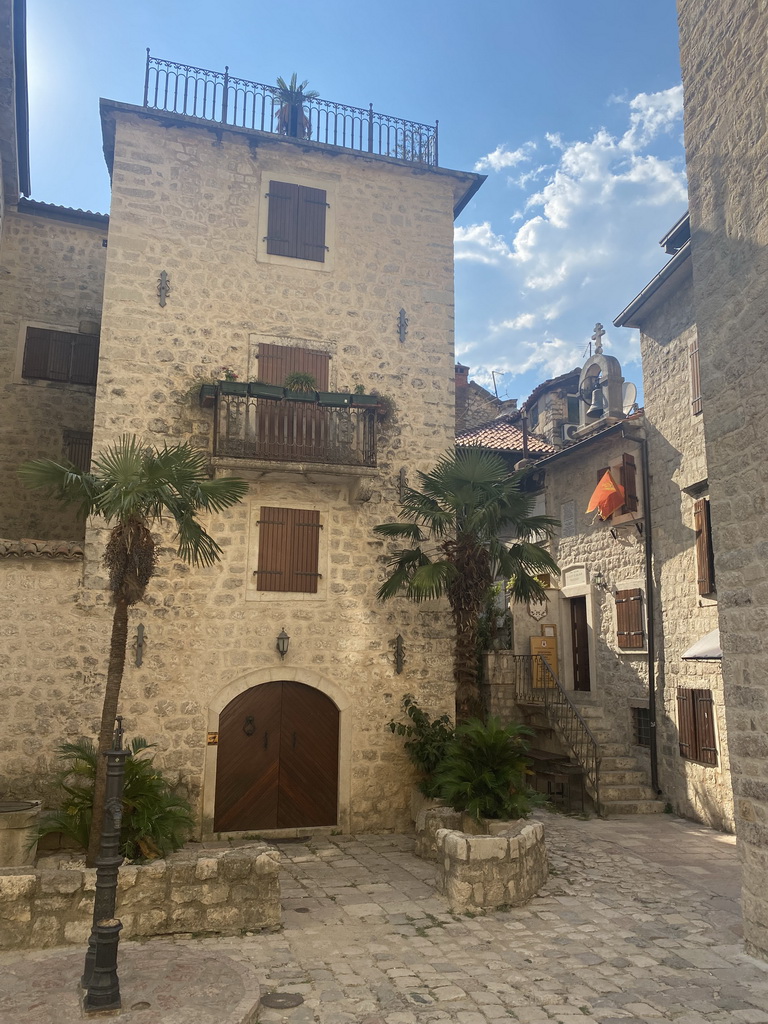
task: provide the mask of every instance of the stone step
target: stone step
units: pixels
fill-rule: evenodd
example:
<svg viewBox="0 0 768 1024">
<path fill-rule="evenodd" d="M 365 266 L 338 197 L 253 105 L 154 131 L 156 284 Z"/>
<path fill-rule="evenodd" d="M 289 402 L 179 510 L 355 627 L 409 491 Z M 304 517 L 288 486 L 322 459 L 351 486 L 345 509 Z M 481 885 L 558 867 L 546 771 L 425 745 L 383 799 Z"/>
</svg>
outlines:
<svg viewBox="0 0 768 1024">
<path fill-rule="evenodd" d="M 605 785 L 603 778 L 600 781 L 600 790 L 601 800 L 605 803 L 616 801 L 622 802 L 652 799 L 653 795 L 651 788 L 647 785 Z"/>
<path fill-rule="evenodd" d="M 602 812 L 605 817 L 620 815 L 645 814 L 664 813 L 665 804 L 661 800 L 651 799 L 646 800 L 624 801 L 610 801 L 602 803 Z"/>
<path fill-rule="evenodd" d="M 610 787 L 617 786 L 649 786 L 649 778 L 648 773 L 639 769 L 623 770 L 606 770 L 601 767 L 600 772 L 601 785 Z"/>
<path fill-rule="evenodd" d="M 629 755 L 624 755 L 620 756 L 603 756 L 601 759 L 601 773 L 616 771 L 632 770 L 636 770 L 638 766 L 638 759 Z"/>
</svg>

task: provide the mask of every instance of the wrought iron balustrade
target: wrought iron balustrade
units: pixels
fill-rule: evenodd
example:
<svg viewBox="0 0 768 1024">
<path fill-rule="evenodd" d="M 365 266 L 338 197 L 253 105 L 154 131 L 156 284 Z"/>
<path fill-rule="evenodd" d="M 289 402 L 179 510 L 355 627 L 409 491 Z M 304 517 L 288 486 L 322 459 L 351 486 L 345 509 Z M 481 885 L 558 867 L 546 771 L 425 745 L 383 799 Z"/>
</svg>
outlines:
<svg viewBox="0 0 768 1024">
<path fill-rule="evenodd" d="M 592 798 L 599 813 L 601 812 L 599 790 L 600 755 L 597 743 L 592 733 L 545 658 L 540 655 L 515 655 L 500 651 L 497 657 L 503 658 L 503 682 L 514 687 L 516 703 L 540 705 L 547 718 L 559 734 L 584 772 Z"/>
<path fill-rule="evenodd" d="M 251 397 L 218 394 L 214 424 L 214 455 L 221 457 L 367 467 L 376 467 L 376 411 L 371 409 L 321 407 L 315 404 L 296 401 L 273 401 Z"/>
<path fill-rule="evenodd" d="M 287 120 L 281 113 L 283 105 L 279 88 L 230 76 L 228 66 L 223 73 L 169 61 L 151 56 L 148 48 L 145 78 L 144 107 L 198 118 L 226 125 L 309 139 L 313 141 L 430 166 L 438 166 L 438 123 L 428 125 L 375 112 L 371 103 L 368 108 L 359 108 L 319 98 L 306 99 L 301 107 L 294 107 L 294 116 Z"/>
</svg>

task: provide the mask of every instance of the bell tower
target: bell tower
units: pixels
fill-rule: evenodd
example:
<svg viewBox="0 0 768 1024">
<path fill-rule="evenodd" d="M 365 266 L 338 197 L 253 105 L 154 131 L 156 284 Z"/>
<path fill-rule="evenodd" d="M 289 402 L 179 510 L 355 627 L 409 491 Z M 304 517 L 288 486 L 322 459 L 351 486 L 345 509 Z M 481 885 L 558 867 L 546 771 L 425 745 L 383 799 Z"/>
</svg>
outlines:
<svg viewBox="0 0 768 1024">
<path fill-rule="evenodd" d="M 581 439 L 624 418 L 623 406 L 624 402 L 623 388 L 624 382 L 619 361 L 614 357 L 603 354 L 602 340 L 605 331 L 602 324 L 598 322 L 591 338 L 595 342 L 594 354 L 590 353 L 581 371 L 579 382 L 580 409 L 579 414 L 579 428 L 574 433 L 574 439 Z"/>
</svg>

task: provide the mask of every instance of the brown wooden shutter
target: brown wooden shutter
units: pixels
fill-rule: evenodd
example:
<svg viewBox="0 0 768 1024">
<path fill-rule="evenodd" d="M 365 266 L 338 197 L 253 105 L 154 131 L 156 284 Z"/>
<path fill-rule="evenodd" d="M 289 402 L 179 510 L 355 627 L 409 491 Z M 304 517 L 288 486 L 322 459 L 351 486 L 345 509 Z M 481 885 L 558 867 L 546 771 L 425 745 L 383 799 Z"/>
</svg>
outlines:
<svg viewBox="0 0 768 1024">
<path fill-rule="evenodd" d="M 700 373 L 699 350 L 698 338 L 696 337 L 691 341 L 689 346 L 690 364 L 691 392 L 691 401 L 693 414 L 701 413 L 703 408 Z"/>
<path fill-rule="evenodd" d="M 299 258 L 321 262 L 325 261 L 326 246 L 325 242 L 327 201 L 325 190 L 303 186 L 298 186 L 297 228 L 297 249 L 296 254 Z"/>
<path fill-rule="evenodd" d="M 26 332 L 26 339 L 22 373 L 22 377 L 37 379 L 46 379 L 48 375 L 48 368 L 50 345 L 50 331 L 29 327 Z"/>
<path fill-rule="evenodd" d="M 77 383 L 92 385 L 96 384 L 98 366 L 99 340 L 98 336 L 79 335 L 75 338 L 72 348 L 71 371 L 70 381 Z"/>
<path fill-rule="evenodd" d="M 642 649 L 645 644 L 642 602 L 642 590 L 638 588 L 616 592 L 615 598 L 617 621 L 617 642 L 619 647 L 623 649 Z"/>
<path fill-rule="evenodd" d="M 69 333 L 52 331 L 47 379 L 64 382 L 69 381 L 71 365 L 73 341 L 76 336 Z"/>
<path fill-rule="evenodd" d="M 267 343 L 260 343 L 258 353 L 258 378 L 266 383 L 282 386 L 288 374 L 299 372 L 312 374 L 317 382 L 317 390 L 328 391 L 330 354 L 293 346 L 284 346 Z"/>
<path fill-rule="evenodd" d="M 680 755 L 688 759 L 696 759 L 697 754 L 694 712 L 694 702 L 692 698 L 693 691 L 679 686 L 677 692 L 678 724 L 678 736 Z"/>
<path fill-rule="evenodd" d="M 633 456 L 626 453 L 622 455 L 622 464 L 620 472 L 620 482 L 624 489 L 625 497 L 625 503 L 622 508 L 621 512 L 633 512 L 638 510 L 638 502 L 636 482 L 636 471 L 635 460 Z"/>
<path fill-rule="evenodd" d="M 316 593 L 319 576 L 318 568 L 320 520 L 320 511 L 313 510 L 261 507 L 259 523 L 259 555 L 257 571 L 257 589 L 261 591 L 311 593 Z"/>
<path fill-rule="evenodd" d="M 715 735 L 714 712 L 714 705 L 711 691 L 707 689 L 695 689 L 690 691 L 694 712 L 694 719 L 697 743 L 697 760 L 707 764 L 717 765 L 718 759 Z"/>
<path fill-rule="evenodd" d="M 269 188 L 267 243 L 267 253 L 293 257 L 297 256 L 297 234 L 299 191 L 299 185 L 276 181 L 270 181 Z"/>
<path fill-rule="evenodd" d="M 694 506 L 694 519 L 698 592 L 702 595 L 713 593 L 715 588 L 714 569 L 714 562 L 711 535 L 709 500 L 702 498 L 695 501 Z"/>
</svg>

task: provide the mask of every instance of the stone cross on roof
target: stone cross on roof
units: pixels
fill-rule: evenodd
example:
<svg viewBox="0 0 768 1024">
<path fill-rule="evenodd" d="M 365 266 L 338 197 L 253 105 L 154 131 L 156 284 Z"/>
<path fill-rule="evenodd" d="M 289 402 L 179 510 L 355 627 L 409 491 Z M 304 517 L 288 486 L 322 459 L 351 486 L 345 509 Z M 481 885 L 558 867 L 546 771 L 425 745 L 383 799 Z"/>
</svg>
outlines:
<svg viewBox="0 0 768 1024">
<path fill-rule="evenodd" d="M 606 333 L 602 324 L 598 322 L 596 323 L 594 332 L 592 336 L 592 340 L 595 341 L 595 355 L 603 355 L 602 338 Z"/>
</svg>

